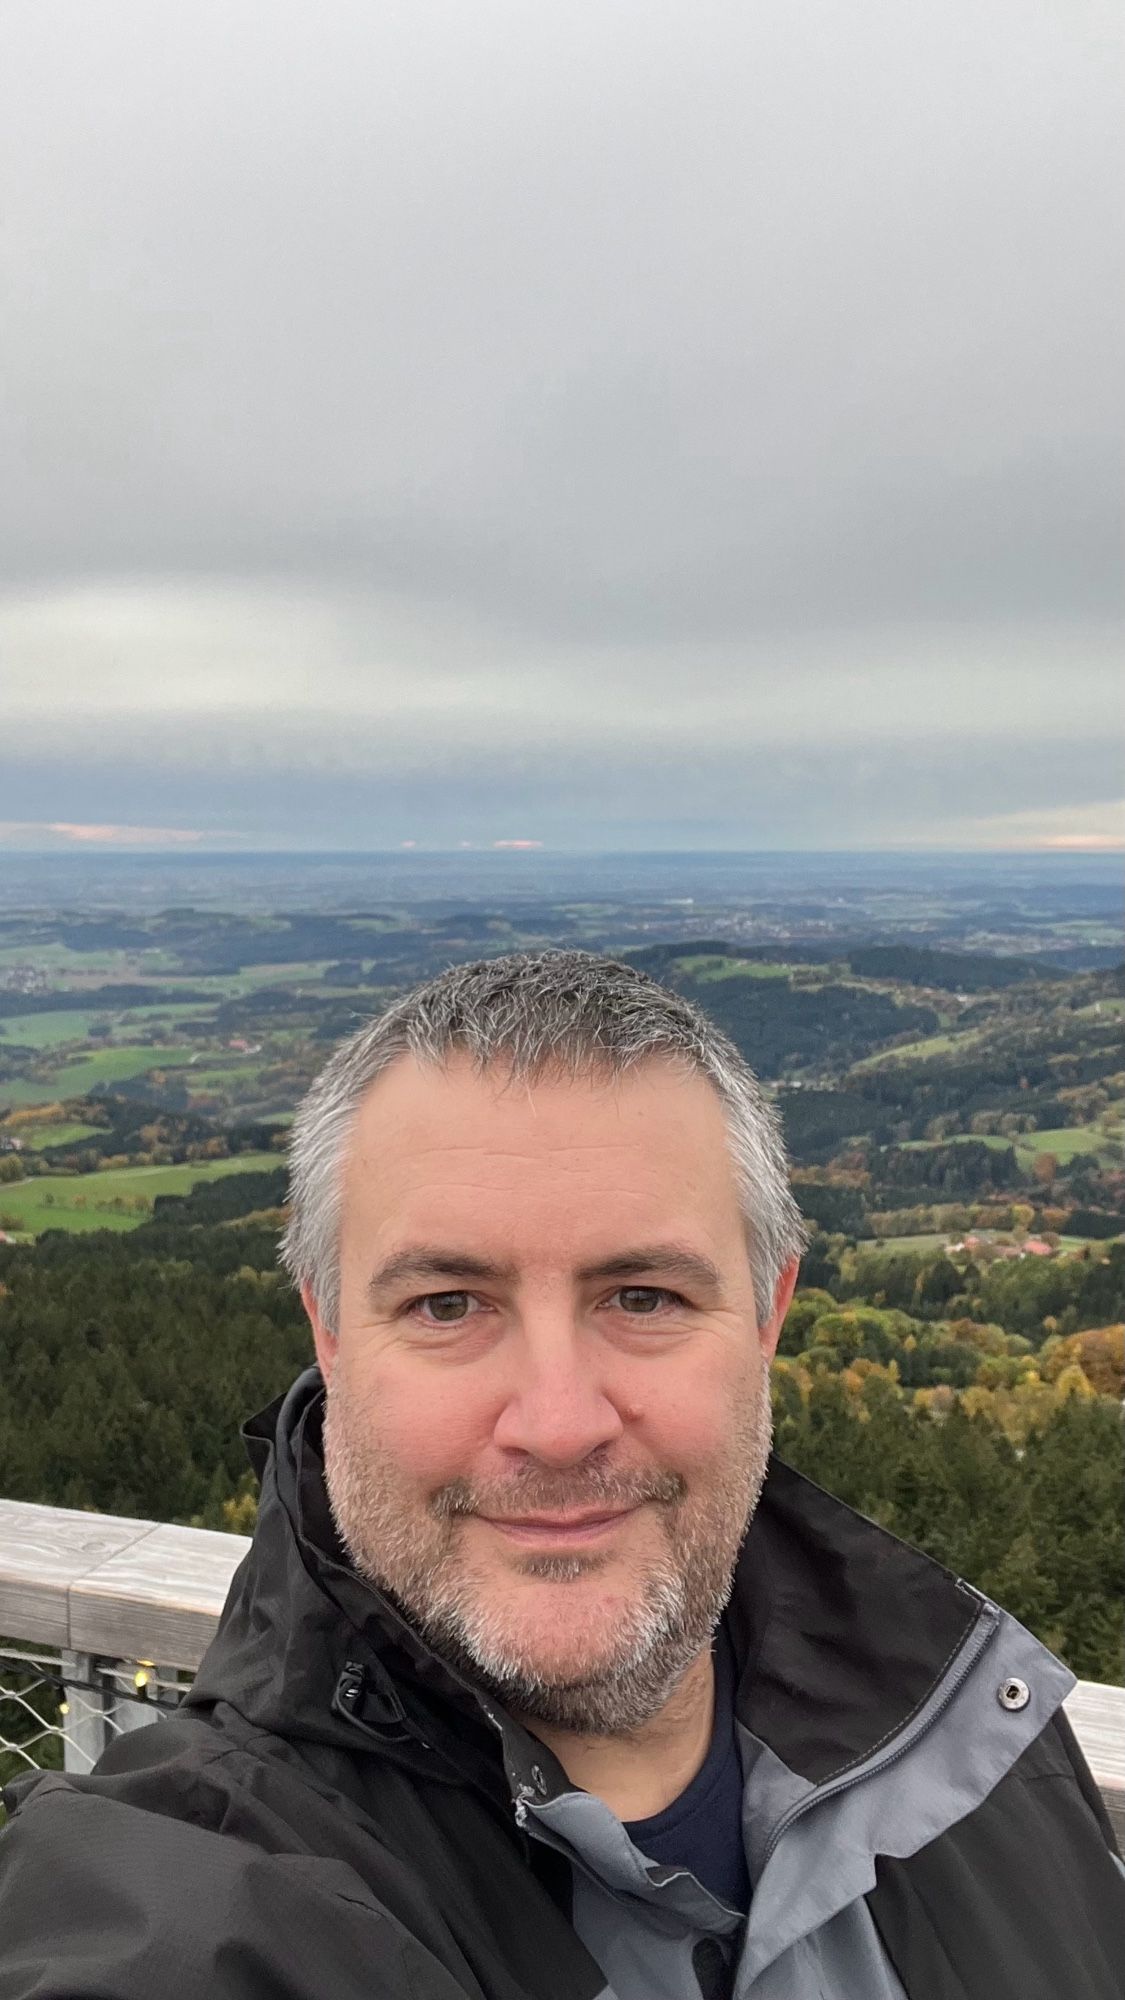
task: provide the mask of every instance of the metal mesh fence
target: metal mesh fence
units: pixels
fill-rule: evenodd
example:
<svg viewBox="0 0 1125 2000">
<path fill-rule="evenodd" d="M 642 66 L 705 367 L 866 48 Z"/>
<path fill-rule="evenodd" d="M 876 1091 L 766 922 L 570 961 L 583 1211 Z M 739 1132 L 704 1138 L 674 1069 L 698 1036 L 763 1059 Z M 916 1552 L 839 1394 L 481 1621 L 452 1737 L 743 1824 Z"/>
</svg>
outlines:
<svg viewBox="0 0 1125 2000">
<path fill-rule="evenodd" d="M 178 1677 L 149 1663 L 62 1652 L 34 1651 L 10 1641 L 0 1640 L 0 1786 L 33 1769 L 52 1769 L 88 1773 L 109 1743 L 129 1730 L 150 1724 L 178 1705 L 186 1684 Z"/>
</svg>

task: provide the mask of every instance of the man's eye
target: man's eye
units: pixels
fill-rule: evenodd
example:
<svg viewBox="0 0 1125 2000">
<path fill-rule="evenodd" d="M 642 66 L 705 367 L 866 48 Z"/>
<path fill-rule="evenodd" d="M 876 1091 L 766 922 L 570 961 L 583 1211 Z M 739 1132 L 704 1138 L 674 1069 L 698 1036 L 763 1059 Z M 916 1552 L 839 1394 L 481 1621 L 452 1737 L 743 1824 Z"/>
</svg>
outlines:
<svg viewBox="0 0 1125 2000">
<path fill-rule="evenodd" d="M 411 1310 L 419 1313 L 425 1324 L 455 1324 L 471 1316 L 472 1295 L 464 1291 L 449 1291 L 426 1295 L 412 1302 Z"/>
<path fill-rule="evenodd" d="M 644 1286 L 621 1287 L 615 1296 L 626 1313 L 635 1316 L 646 1316 L 655 1314 L 666 1304 L 678 1305 L 685 1303 L 679 1295 L 666 1289 Z"/>
</svg>

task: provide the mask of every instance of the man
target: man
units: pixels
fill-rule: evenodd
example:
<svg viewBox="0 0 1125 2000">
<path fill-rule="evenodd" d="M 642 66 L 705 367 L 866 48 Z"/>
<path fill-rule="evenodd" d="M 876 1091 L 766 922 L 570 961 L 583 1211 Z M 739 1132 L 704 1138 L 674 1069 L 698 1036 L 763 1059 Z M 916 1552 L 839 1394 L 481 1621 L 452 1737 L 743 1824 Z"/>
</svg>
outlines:
<svg viewBox="0 0 1125 2000">
<path fill-rule="evenodd" d="M 966 1585 L 769 1458 L 768 1366 L 794 1285 L 802 1233 L 772 1112 L 735 1049 L 689 1005 L 632 970 L 584 953 L 547 953 L 457 968 L 402 1001 L 337 1051 L 304 1103 L 294 1129 L 287 1263 L 302 1288 L 319 1362 L 249 1434 L 263 1486 L 259 1526 L 193 1690 L 175 1718 L 123 1737 L 89 1779 L 47 1775 L 23 1783 L 0 1848 L 0 2000 L 313 2000 L 715 2000 L 1109 2000 L 1125 1991 L 1125 1887 L 1099 1800 L 1059 1708 L 1073 1677 L 1013 1620 Z"/>
</svg>

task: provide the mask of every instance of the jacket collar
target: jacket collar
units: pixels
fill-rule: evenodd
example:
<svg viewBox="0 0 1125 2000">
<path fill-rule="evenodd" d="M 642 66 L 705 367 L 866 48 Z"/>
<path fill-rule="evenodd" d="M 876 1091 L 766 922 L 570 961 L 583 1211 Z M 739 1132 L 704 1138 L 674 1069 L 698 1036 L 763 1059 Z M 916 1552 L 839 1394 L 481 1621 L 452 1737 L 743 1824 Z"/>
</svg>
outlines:
<svg viewBox="0 0 1125 2000">
<path fill-rule="evenodd" d="M 862 1760 L 905 1725 L 929 1697 L 973 1632 L 985 1601 L 980 1593 L 934 1561 L 857 1512 L 775 1457 L 737 1565 L 729 1616 L 740 1673 L 736 1705 L 738 1720 L 800 1776 L 819 1783 Z"/>
</svg>

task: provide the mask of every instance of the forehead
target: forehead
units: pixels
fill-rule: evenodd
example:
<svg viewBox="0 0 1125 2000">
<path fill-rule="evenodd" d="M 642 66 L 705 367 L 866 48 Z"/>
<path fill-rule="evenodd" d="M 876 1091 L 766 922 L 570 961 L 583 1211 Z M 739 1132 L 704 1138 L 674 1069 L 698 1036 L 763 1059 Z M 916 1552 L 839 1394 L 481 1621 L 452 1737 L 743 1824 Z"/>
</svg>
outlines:
<svg viewBox="0 0 1125 2000">
<path fill-rule="evenodd" d="M 373 1219 L 430 1222 L 427 1205 L 440 1211 L 535 1220 L 618 1203 L 634 1211 L 669 1211 L 707 1210 L 716 1224 L 738 1219 L 738 1195 L 723 1108 L 714 1088 L 703 1075 L 663 1059 L 653 1058 L 615 1078 L 601 1072 L 517 1080 L 505 1067 L 478 1071 L 467 1057 L 456 1057 L 440 1067 L 403 1057 L 370 1087 L 359 1108 L 344 1161 L 344 1216 L 362 1214 L 367 1228 Z"/>
</svg>

